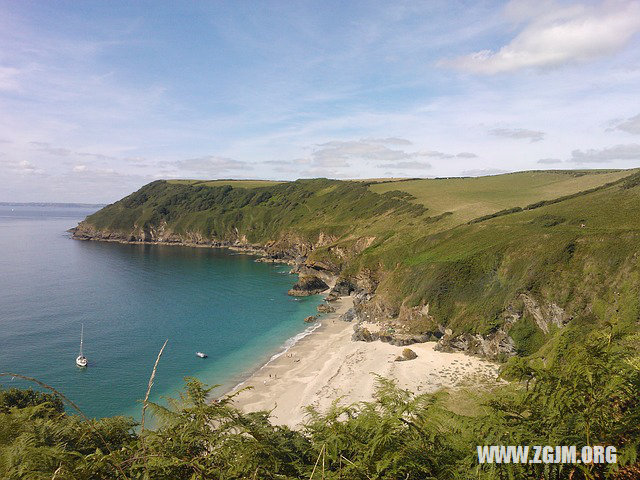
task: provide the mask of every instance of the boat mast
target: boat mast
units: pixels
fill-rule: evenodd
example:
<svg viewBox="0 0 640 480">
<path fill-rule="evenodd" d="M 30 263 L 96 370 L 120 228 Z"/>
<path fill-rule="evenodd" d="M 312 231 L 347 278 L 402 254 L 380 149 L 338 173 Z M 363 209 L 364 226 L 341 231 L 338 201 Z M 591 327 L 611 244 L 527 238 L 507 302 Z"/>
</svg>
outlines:
<svg viewBox="0 0 640 480">
<path fill-rule="evenodd" d="M 80 351 L 79 356 L 83 356 L 83 350 L 82 352 L 83 344 L 83 325 L 82 323 L 81 330 L 81 336 L 80 347 Z"/>
</svg>

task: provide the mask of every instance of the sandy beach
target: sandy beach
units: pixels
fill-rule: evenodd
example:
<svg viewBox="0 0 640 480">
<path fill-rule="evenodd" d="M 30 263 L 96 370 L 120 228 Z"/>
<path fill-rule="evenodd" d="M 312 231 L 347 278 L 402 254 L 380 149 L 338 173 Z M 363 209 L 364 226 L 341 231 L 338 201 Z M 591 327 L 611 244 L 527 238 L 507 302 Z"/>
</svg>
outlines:
<svg viewBox="0 0 640 480">
<path fill-rule="evenodd" d="M 345 404 L 372 399 L 376 381 L 375 374 L 396 380 L 400 387 L 417 393 L 432 392 L 442 388 L 451 388 L 495 381 L 498 369 L 496 364 L 460 353 L 442 353 L 434 350 L 435 341 L 409 346 L 419 356 L 411 361 L 394 362 L 404 348 L 377 341 L 368 343 L 351 341 L 353 324 L 342 321 L 337 318 L 352 306 L 352 298 L 344 297 L 333 304 L 337 310 L 323 318 L 319 327 L 313 332 L 300 340 L 285 353 L 259 369 L 239 387 L 254 387 L 239 393 L 235 402 L 243 411 L 272 410 L 272 422 L 295 428 L 305 421 L 304 406 L 311 405 L 322 411 L 338 398 Z"/>
</svg>

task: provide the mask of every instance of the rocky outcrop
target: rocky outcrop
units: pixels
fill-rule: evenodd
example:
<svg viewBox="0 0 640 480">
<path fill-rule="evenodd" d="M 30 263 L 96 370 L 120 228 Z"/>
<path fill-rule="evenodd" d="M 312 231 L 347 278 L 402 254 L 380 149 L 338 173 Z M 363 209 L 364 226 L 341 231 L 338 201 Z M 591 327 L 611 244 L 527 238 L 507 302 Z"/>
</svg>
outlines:
<svg viewBox="0 0 640 480">
<path fill-rule="evenodd" d="M 403 351 L 401 356 L 398 356 L 393 360 L 397 362 L 412 360 L 418 357 L 418 356 L 414 351 L 409 348 L 405 348 Z"/>
<path fill-rule="evenodd" d="M 567 323 L 568 319 L 564 310 L 554 303 L 550 303 L 545 305 L 540 305 L 531 295 L 524 293 L 518 297 L 523 301 L 525 311 L 530 314 L 538 326 L 545 334 L 549 332 L 550 325 L 554 325 L 561 328 Z"/>
<path fill-rule="evenodd" d="M 307 316 L 304 320 L 305 323 L 313 323 L 317 321 L 318 317 L 313 315 L 309 316 Z"/>
<path fill-rule="evenodd" d="M 372 332 L 367 328 L 360 325 L 359 323 L 354 326 L 354 332 L 352 335 L 352 341 L 362 341 L 369 342 L 379 340 L 386 343 L 397 346 L 405 346 L 417 343 L 423 343 L 429 341 L 435 341 L 437 338 L 431 334 L 415 334 L 393 333 L 378 331 Z"/>
<path fill-rule="evenodd" d="M 336 309 L 334 306 L 330 305 L 327 303 L 323 303 L 317 306 L 317 311 L 321 313 L 332 313 L 336 311 Z"/>
<path fill-rule="evenodd" d="M 319 278 L 315 276 L 306 276 L 304 277 L 300 277 L 298 281 L 288 292 L 289 295 L 294 296 L 308 296 L 320 293 L 327 290 L 329 287 L 324 281 Z"/>
<path fill-rule="evenodd" d="M 485 335 L 467 333 L 455 335 L 448 329 L 443 329 L 444 335 L 439 341 L 435 349 L 442 351 L 459 351 L 495 360 L 499 360 L 516 355 L 516 344 L 509 334 L 511 327 L 525 315 L 529 315 L 533 319 L 540 330 L 545 334 L 549 333 L 551 324 L 561 329 L 570 320 L 564 310 L 554 303 L 543 304 L 535 299 L 528 293 L 521 293 L 517 300 L 521 302 L 519 308 L 512 304 L 507 307 L 503 313 L 503 322 L 500 327 Z"/>
<path fill-rule="evenodd" d="M 503 327 L 492 333 L 485 336 L 478 334 L 471 334 L 467 333 L 455 336 L 446 334 L 440 339 L 435 347 L 435 350 L 447 352 L 461 351 L 471 355 L 479 356 L 494 360 L 503 360 L 504 358 L 516 355 L 516 350 L 514 341 Z"/>
<path fill-rule="evenodd" d="M 355 318 L 356 320 L 356 313 L 354 308 L 353 307 L 348 309 L 345 313 L 340 316 L 339 319 L 346 322 L 352 322 Z"/>
<path fill-rule="evenodd" d="M 334 293 L 339 296 L 349 296 L 353 292 L 357 291 L 358 287 L 349 280 L 344 278 L 337 280 L 335 284 L 330 293 Z"/>
</svg>

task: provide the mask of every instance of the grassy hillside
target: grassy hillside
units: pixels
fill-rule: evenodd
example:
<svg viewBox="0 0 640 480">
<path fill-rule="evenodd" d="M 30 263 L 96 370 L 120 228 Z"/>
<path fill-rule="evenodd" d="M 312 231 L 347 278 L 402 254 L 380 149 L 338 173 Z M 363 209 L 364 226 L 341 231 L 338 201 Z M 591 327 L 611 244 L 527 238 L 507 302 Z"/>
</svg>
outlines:
<svg viewBox="0 0 640 480">
<path fill-rule="evenodd" d="M 454 213 L 445 223 L 449 225 L 466 222 L 483 215 L 514 207 L 523 207 L 541 200 L 548 200 L 590 189 L 606 183 L 618 180 L 635 171 L 594 170 L 590 171 L 543 171 L 521 172 L 510 174 L 469 178 L 423 179 L 377 183 L 370 186 L 371 191 L 382 193 L 394 190 L 404 191 L 414 196 L 416 202 L 425 206 L 434 214 L 449 212 Z"/>
<path fill-rule="evenodd" d="M 441 345 L 496 357 L 502 354 L 553 355 L 553 346 L 573 337 L 576 330 L 586 331 L 609 324 L 624 333 L 638 328 L 640 283 L 638 259 L 640 224 L 640 173 L 635 171 L 529 172 L 480 178 L 396 181 L 380 183 L 315 179 L 244 188 L 237 184 L 207 185 L 198 182 L 156 181 L 91 216 L 79 226 L 76 237 L 85 238 L 203 243 L 222 241 L 267 246 L 268 253 L 304 258 L 306 264 L 342 277 L 375 295 L 356 307 L 361 318 L 383 321 L 406 334 L 430 333 L 439 336 L 446 333 Z"/>
</svg>

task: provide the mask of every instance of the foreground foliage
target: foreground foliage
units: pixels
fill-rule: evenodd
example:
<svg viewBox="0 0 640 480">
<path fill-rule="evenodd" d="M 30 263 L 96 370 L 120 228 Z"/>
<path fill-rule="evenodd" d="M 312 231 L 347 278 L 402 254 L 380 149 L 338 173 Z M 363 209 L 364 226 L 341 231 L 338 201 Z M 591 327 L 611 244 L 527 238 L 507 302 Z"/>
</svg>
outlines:
<svg viewBox="0 0 640 480">
<path fill-rule="evenodd" d="M 560 479 L 636 478 L 640 467 L 640 359 L 637 355 L 637 338 L 617 339 L 615 332 L 592 334 L 583 346 L 576 346 L 549 365 L 533 365 L 522 359 L 510 363 L 504 374 L 520 381 L 496 387 L 483 395 L 473 413 L 454 413 L 448 393 L 413 395 L 380 378 L 375 401 L 345 406 L 336 404 L 326 413 L 309 409 L 309 421 L 301 432 L 270 424 L 268 412 L 243 414 L 233 406 L 233 396 L 225 396 L 214 402 L 207 401 L 212 388 L 188 378 L 181 398 L 168 401 L 168 406 L 149 404 L 158 424 L 153 430 L 140 430 L 131 418 L 117 417 L 89 421 L 63 412 L 58 396 L 28 391 L 8 390 L 0 392 L 0 478 L 7 479 L 308 479 L 491 479 L 495 478 Z M 612 465 L 496 465 L 478 465 L 476 445 L 616 445 L 619 463 Z"/>
</svg>

